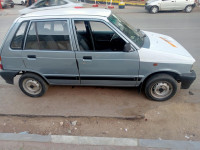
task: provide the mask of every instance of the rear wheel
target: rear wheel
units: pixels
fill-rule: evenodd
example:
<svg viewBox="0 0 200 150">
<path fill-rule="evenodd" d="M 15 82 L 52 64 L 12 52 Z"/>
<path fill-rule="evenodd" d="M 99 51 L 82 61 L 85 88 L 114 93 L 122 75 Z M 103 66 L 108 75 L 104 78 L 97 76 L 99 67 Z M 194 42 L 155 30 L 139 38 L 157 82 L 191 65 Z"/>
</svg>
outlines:
<svg viewBox="0 0 200 150">
<path fill-rule="evenodd" d="M 148 79 L 146 83 L 145 89 L 145 93 L 146 97 L 152 100 L 159 101 L 164 101 L 169 99 L 174 96 L 177 90 L 177 83 L 175 79 L 171 76 L 166 74 L 156 74 Z"/>
<path fill-rule="evenodd" d="M 20 77 L 19 82 L 19 86 L 23 93 L 31 97 L 38 97 L 42 96 L 46 92 L 48 88 L 48 84 L 39 76 L 35 74 L 31 73 L 27 73 L 25 74 L 24 74 Z"/>
<path fill-rule="evenodd" d="M 9 7 L 14 8 L 14 4 L 10 4 L 12 5 Z"/>
<path fill-rule="evenodd" d="M 150 13 L 153 13 L 154 14 L 158 12 L 159 8 L 156 6 L 152 6 L 150 9 Z"/>
<path fill-rule="evenodd" d="M 186 5 L 185 11 L 186 13 L 190 13 L 192 11 L 193 7 L 192 5 L 188 5 L 187 7 Z"/>
<path fill-rule="evenodd" d="M 23 5 L 25 5 L 24 1 L 21 1 L 21 5 L 25 6 Z"/>
</svg>

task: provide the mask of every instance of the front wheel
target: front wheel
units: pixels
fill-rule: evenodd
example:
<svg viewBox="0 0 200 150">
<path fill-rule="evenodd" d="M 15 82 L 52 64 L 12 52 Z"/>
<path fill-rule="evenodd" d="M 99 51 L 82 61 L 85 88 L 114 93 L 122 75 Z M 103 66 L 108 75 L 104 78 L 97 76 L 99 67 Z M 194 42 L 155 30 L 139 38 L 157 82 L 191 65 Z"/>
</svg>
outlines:
<svg viewBox="0 0 200 150">
<path fill-rule="evenodd" d="M 166 74 L 158 74 L 149 78 L 146 83 L 145 89 L 145 93 L 146 97 L 152 100 L 159 101 L 163 101 L 168 100 L 173 97 L 176 93 L 177 89 L 177 83 L 175 79 L 171 76 Z"/>
<path fill-rule="evenodd" d="M 185 11 L 186 13 L 190 13 L 192 11 L 193 7 L 191 5 L 187 5 L 189 6 L 186 6 Z"/>
<path fill-rule="evenodd" d="M 31 73 L 27 73 L 25 74 L 24 74 L 20 77 L 19 82 L 19 86 L 23 93 L 31 97 L 39 97 L 43 95 L 47 91 L 48 87 L 47 83 L 39 76 L 35 74 Z"/>
<path fill-rule="evenodd" d="M 154 14 L 158 12 L 159 8 L 156 6 L 152 6 L 150 9 L 150 13 L 153 13 Z"/>
</svg>

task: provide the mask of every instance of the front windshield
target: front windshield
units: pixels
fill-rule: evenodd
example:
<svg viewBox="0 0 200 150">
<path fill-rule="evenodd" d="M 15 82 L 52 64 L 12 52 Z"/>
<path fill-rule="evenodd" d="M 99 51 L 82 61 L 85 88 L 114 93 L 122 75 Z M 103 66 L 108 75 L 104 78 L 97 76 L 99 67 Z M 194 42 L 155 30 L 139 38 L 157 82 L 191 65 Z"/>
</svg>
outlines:
<svg viewBox="0 0 200 150">
<path fill-rule="evenodd" d="M 113 14 L 111 14 L 108 18 L 109 21 L 113 24 L 119 29 L 134 42 L 138 47 L 142 47 L 144 43 L 144 36 L 142 32 L 138 30 L 133 27 L 132 27 L 127 23 L 120 18 L 116 16 Z"/>
</svg>

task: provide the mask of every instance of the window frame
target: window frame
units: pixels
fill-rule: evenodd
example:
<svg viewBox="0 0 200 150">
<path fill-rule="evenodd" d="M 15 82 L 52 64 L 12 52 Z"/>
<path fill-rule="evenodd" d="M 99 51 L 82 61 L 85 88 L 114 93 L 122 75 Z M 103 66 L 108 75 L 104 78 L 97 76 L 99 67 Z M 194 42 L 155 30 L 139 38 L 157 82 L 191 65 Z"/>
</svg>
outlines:
<svg viewBox="0 0 200 150">
<path fill-rule="evenodd" d="M 51 50 L 45 49 L 47 50 L 43 49 L 36 49 L 39 51 L 55 51 L 53 52 L 58 51 L 73 51 L 74 47 L 72 41 L 72 34 L 70 23 L 70 19 L 65 18 L 63 19 L 40 19 L 30 20 L 29 23 L 28 28 L 27 28 L 24 42 L 23 46 L 23 50 L 28 51 L 35 50 L 33 49 L 25 49 L 25 47 L 27 39 L 28 33 L 33 22 L 35 23 L 36 21 L 36 23 L 39 22 L 46 22 L 61 21 L 66 21 L 68 26 L 69 37 L 71 49 L 69 50 Z"/>
<path fill-rule="evenodd" d="M 23 50 L 24 48 L 24 43 L 26 39 L 27 29 L 29 26 L 30 21 L 28 20 L 24 20 L 26 21 L 21 21 L 23 22 L 19 23 L 19 25 L 15 31 L 13 35 L 12 39 L 10 43 L 10 49 L 13 50 Z M 27 25 L 26 25 L 24 34 L 21 45 L 21 48 L 12 48 L 12 46 L 11 46 L 13 41 L 16 36 L 17 32 L 18 32 L 20 27 L 21 27 L 24 22 L 27 22 Z"/>
<path fill-rule="evenodd" d="M 117 31 L 120 29 L 118 29 L 113 25 L 110 23 L 109 24 L 109 20 L 105 20 L 100 18 L 72 18 L 71 21 L 74 39 L 77 51 L 82 52 L 102 52 L 100 51 L 83 51 L 80 49 L 78 41 L 76 32 L 75 27 L 75 22 L 73 21 L 89 21 L 89 22 L 91 21 L 104 23 L 107 26 L 120 37 L 127 43 L 131 43 L 133 50 L 133 51 L 137 50 L 135 46 L 135 42 L 134 44 L 132 44 L 133 42 L 129 39 L 120 31 Z M 111 51 L 114 53 L 117 51 Z M 102 51 L 105 52 L 107 51 Z M 122 50 L 121 52 L 123 52 Z"/>
</svg>

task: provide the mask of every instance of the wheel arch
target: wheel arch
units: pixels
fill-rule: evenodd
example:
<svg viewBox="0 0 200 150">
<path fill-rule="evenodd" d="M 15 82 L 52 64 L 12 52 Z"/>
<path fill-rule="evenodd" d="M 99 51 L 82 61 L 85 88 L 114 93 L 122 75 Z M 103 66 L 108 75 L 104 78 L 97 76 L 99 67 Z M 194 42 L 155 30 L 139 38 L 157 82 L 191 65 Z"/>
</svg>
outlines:
<svg viewBox="0 0 200 150">
<path fill-rule="evenodd" d="M 50 85 L 49 81 L 43 76 L 40 74 L 36 72 L 26 71 L 22 71 L 20 74 L 22 75 L 27 73 L 31 73 L 37 75 L 43 79 L 48 85 Z"/>
<path fill-rule="evenodd" d="M 147 84 L 145 83 L 149 80 L 148 79 L 155 75 L 160 74 L 166 74 L 172 76 L 177 82 L 181 82 L 181 77 L 179 73 L 171 71 L 158 71 L 160 72 L 155 72 L 150 74 L 144 78 L 144 79 L 140 84 L 140 86 L 141 88 Z"/>
</svg>

